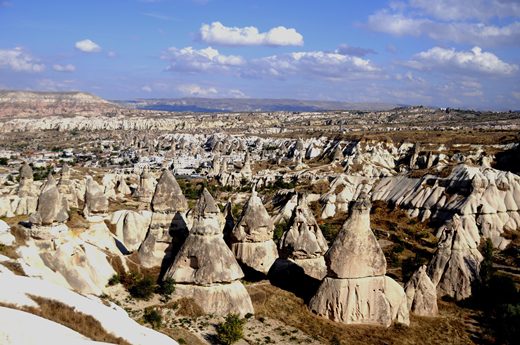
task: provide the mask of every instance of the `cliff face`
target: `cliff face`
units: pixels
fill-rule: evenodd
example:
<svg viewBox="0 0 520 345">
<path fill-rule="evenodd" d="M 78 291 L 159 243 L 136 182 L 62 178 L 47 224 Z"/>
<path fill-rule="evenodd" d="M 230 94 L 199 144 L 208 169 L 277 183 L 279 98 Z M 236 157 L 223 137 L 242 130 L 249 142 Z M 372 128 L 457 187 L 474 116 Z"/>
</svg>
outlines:
<svg viewBox="0 0 520 345">
<path fill-rule="evenodd" d="M 41 92 L 19 91 L 0 91 L 0 118 L 13 117 L 41 117 L 53 115 L 99 115 L 116 110 L 118 106 L 91 94 L 80 92 Z"/>
</svg>

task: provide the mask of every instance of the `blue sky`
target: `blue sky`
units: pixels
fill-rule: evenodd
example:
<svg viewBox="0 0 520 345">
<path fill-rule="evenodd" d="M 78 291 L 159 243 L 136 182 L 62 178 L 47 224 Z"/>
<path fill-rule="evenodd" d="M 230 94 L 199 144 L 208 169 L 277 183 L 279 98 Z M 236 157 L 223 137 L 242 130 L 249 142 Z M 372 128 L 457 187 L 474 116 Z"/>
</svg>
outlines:
<svg viewBox="0 0 520 345">
<path fill-rule="evenodd" d="M 414 0 L 392 1 L 299 0 L 271 1 L 220 0 L 36 1 L 0 0 L 0 89 L 20 89 L 54 91 L 83 90 L 110 99 L 122 99 L 195 96 L 316 99 L 361 102 L 383 102 L 491 109 L 520 109 L 520 0 Z"/>
</svg>

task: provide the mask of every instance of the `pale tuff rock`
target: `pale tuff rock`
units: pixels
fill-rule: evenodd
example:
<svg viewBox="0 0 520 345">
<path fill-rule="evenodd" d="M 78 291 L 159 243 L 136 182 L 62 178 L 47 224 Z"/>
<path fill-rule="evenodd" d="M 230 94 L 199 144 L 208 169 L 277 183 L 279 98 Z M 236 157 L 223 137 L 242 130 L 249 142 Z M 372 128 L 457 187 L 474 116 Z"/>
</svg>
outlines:
<svg viewBox="0 0 520 345">
<path fill-rule="evenodd" d="M 205 188 L 195 207 L 193 227 L 174 261 L 165 274 L 165 278 L 171 277 L 177 284 L 176 292 L 182 295 L 187 294 L 198 296 L 198 304 L 208 313 L 223 315 L 233 312 L 243 315 L 254 312 L 250 298 L 242 284 L 238 280 L 243 277 L 243 273 L 234 256 L 223 240 L 221 222 L 219 222 L 220 212 L 213 198 Z"/>
<path fill-rule="evenodd" d="M 418 217 L 423 221 L 429 218 L 446 221 L 456 214 L 462 215 L 466 224 L 472 223 L 476 225 L 477 232 L 473 234 L 474 226 L 470 225 L 472 237 L 479 243 L 480 236 L 492 239 L 495 248 L 504 249 L 510 241 L 503 237 L 504 230 L 520 230 L 520 177 L 511 173 L 483 167 L 474 167 L 464 164 L 458 164 L 447 178 L 441 178 L 431 175 L 427 175 L 420 179 L 401 177 L 383 178 L 374 188 L 372 200 L 382 200 L 406 209 L 411 217 Z"/>
<path fill-rule="evenodd" d="M 428 265 L 428 273 L 432 282 L 436 286 L 437 294 L 441 297 L 447 295 L 457 300 L 461 300 L 467 298 L 471 295 L 472 284 L 479 279 L 480 262 L 484 259 L 477 248 L 477 244 L 468 234 L 464 228 L 461 220 L 459 216 L 455 215 L 452 220 L 443 227 L 439 241 L 438 248 L 434 256 Z"/>
<path fill-rule="evenodd" d="M 104 304 L 101 299 L 90 296 L 84 296 L 69 289 L 55 285 L 47 281 L 38 279 L 6 274 L 0 274 L 0 284 L 3 290 L 0 296 L 0 303 L 38 308 L 38 303 L 32 298 L 40 297 L 46 300 L 52 300 L 62 303 L 80 313 L 90 316 L 102 325 L 105 330 L 114 336 L 123 338 L 126 342 L 137 345 L 146 345 L 150 344 L 161 345 L 176 345 L 177 343 L 168 336 L 141 325 L 128 316 L 125 310 L 113 303 Z M 0 332 L 0 339 L 2 339 L 2 332 L 7 329 L 8 334 L 15 334 L 21 338 L 11 338 L 14 342 L 5 344 L 41 344 L 44 338 L 44 343 L 63 344 L 84 344 L 99 345 L 103 343 L 89 341 L 85 338 L 59 337 L 62 333 L 57 333 L 55 328 L 47 329 L 48 325 L 44 325 L 44 333 L 32 320 L 11 318 L 7 321 L 2 313 L 1 318 L 3 322 Z M 11 325 L 16 329 L 11 329 Z"/>
<path fill-rule="evenodd" d="M 159 180 L 154 193 L 152 201 L 152 208 L 153 212 L 186 212 L 188 209 L 187 201 L 183 194 L 181 188 L 170 170 L 165 170 L 162 174 Z"/>
<path fill-rule="evenodd" d="M 402 287 L 390 278 L 385 276 L 386 270 L 386 261 L 377 241 L 370 228 L 370 201 L 364 193 L 353 206 L 351 216 L 345 223 L 337 238 L 326 255 L 326 260 L 328 267 L 328 273 L 314 297 L 310 301 L 309 306 L 312 311 L 331 320 L 348 324 L 375 324 L 389 327 L 393 321 L 409 325 L 408 309 L 406 296 Z"/>
<path fill-rule="evenodd" d="M 68 208 L 77 208 L 79 205 L 79 200 L 83 198 L 80 197 L 80 192 L 78 186 L 76 186 L 75 181 L 70 180 L 70 170 L 69 166 L 65 163 L 62 168 L 60 174 L 60 180 L 58 184 L 58 188 L 62 196 L 67 200 L 67 204 Z"/>
<path fill-rule="evenodd" d="M 323 219 L 334 217 L 338 212 L 347 213 L 350 202 L 356 199 L 359 195 L 361 193 L 370 187 L 366 185 L 364 178 L 357 176 L 349 176 L 342 174 L 340 174 L 331 182 L 329 191 L 320 198 L 320 203 L 323 205 L 321 217 Z"/>
<path fill-rule="evenodd" d="M 131 190 L 127 184 L 125 179 L 124 176 L 119 176 L 119 178 L 116 184 L 115 190 L 117 195 L 119 198 L 123 198 L 131 194 Z"/>
<path fill-rule="evenodd" d="M 298 195 L 298 201 L 293 213 L 289 228 L 283 235 L 280 241 L 279 246 L 284 258 L 291 259 L 304 269 L 306 274 L 318 279 L 322 279 L 326 274 L 326 269 L 323 257 L 328 248 L 326 241 L 316 220 L 307 204 L 306 196 L 302 195 Z"/>
<path fill-rule="evenodd" d="M 40 255 L 48 267 L 62 275 L 70 286 L 76 291 L 85 294 L 101 295 L 107 285 L 110 278 L 116 273 L 109 263 L 105 254 L 96 247 L 87 243 L 76 243 L 72 240 L 66 242 L 61 245 L 53 252 L 45 252 Z"/>
<path fill-rule="evenodd" d="M 420 316 L 436 316 L 438 313 L 437 298 L 437 294 L 435 286 L 427 275 L 427 268 L 424 264 L 414 273 L 404 287 L 408 305 L 408 309 L 413 313 Z"/>
<path fill-rule="evenodd" d="M 377 240 L 370 228 L 370 210 L 371 206 L 370 201 L 366 198 L 361 197 L 354 205 L 351 215 L 344 224 L 342 229 L 327 253 L 325 257 L 328 267 L 328 276 L 338 278 L 359 278 L 375 276 L 383 276 L 386 272 L 386 260 Z"/>
<path fill-rule="evenodd" d="M 135 192 L 135 196 L 137 196 L 139 201 L 145 204 L 149 204 L 152 199 L 154 194 L 155 188 L 157 182 L 150 172 L 148 168 L 145 168 L 142 173 L 140 177 L 139 185 Z"/>
<path fill-rule="evenodd" d="M 108 200 L 101 187 L 91 176 L 87 176 L 86 181 L 85 203 L 84 210 L 84 214 L 88 216 L 90 215 L 101 214 L 108 212 Z"/>
<path fill-rule="evenodd" d="M 232 243 L 231 248 L 238 261 L 250 268 L 262 273 L 267 274 L 273 263 L 278 257 L 277 247 L 273 240 L 274 225 L 261 200 L 254 189 L 250 197 L 244 208 L 242 214 L 232 232 L 231 241 Z"/>
<path fill-rule="evenodd" d="M 178 184 L 173 175 L 170 171 L 165 170 L 162 174 L 156 187 L 151 206 L 153 211 L 148 232 L 144 241 L 139 249 L 139 255 L 141 263 L 146 267 L 150 267 L 161 266 L 165 260 L 167 264 L 172 260 L 186 238 L 188 233 L 186 215 L 186 211 L 188 207 L 187 202 Z"/>
<path fill-rule="evenodd" d="M 145 238 L 151 221 L 152 213 L 149 211 L 143 211 L 137 212 L 129 210 L 120 210 L 113 213 L 110 220 L 110 223 L 115 226 L 115 235 L 118 240 L 122 242 L 126 249 L 131 252 L 138 250 Z"/>
<path fill-rule="evenodd" d="M 12 235 L 10 231 L 10 227 L 7 223 L 2 220 L 0 220 L 0 244 L 10 246 L 14 244 L 16 240 L 14 236 Z"/>
<path fill-rule="evenodd" d="M 37 225 L 50 225 L 55 222 L 64 222 L 68 219 L 67 206 L 66 201 L 60 194 L 52 174 L 49 175 L 43 187 L 40 195 L 38 199 L 38 204 L 36 213 L 32 214 L 30 217 L 30 222 Z"/>
<path fill-rule="evenodd" d="M 31 167 L 25 162 L 20 169 L 19 174 L 20 178 L 17 196 L 22 197 L 38 197 L 38 189 L 34 184 L 33 175 L 33 171 Z"/>
</svg>

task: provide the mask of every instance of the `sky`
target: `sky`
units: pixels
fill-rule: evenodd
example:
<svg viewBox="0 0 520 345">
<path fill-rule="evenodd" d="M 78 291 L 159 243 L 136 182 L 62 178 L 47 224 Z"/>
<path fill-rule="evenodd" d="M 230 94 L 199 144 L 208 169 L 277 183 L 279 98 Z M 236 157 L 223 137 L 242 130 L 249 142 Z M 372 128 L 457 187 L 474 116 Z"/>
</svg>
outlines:
<svg viewBox="0 0 520 345">
<path fill-rule="evenodd" d="M 229 98 L 278 98 L 397 103 L 401 104 L 482 109 L 520 109 L 520 0 L 405 0 L 401 1 L 293 0 L 73 0 L 0 0 L 0 89 L 14 89 L 48 91 L 87 91 L 107 99 L 202 97 Z"/>
</svg>

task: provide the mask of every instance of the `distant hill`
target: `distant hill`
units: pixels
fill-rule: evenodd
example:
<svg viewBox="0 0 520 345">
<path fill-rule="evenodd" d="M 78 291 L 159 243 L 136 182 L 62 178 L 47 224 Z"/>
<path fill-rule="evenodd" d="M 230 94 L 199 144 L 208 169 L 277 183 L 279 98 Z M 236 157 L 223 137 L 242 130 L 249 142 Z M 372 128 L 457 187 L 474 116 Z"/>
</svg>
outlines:
<svg viewBox="0 0 520 345">
<path fill-rule="evenodd" d="M 88 93 L 80 92 L 42 92 L 4 90 L 0 92 L 0 118 L 13 117 L 40 117 L 54 115 L 61 115 L 65 116 L 80 115 L 91 116 L 109 112 L 120 108 L 120 106 Z"/>
<path fill-rule="evenodd" d="M 284 111 L 315 111 L 338 110 L 388 110 L 402 105 L 386 103 L 360 103 L 329 101 L 297 100 L 291 99 L 278 99 L 232 98 L 181 98 L 179 99 L 140 99 L 129 101 L 119 102 L 122 104 L 139 109 L 166 111 L 214 112 L 250 112 L 261 111 L 265 112 Z"/>
</svg>

